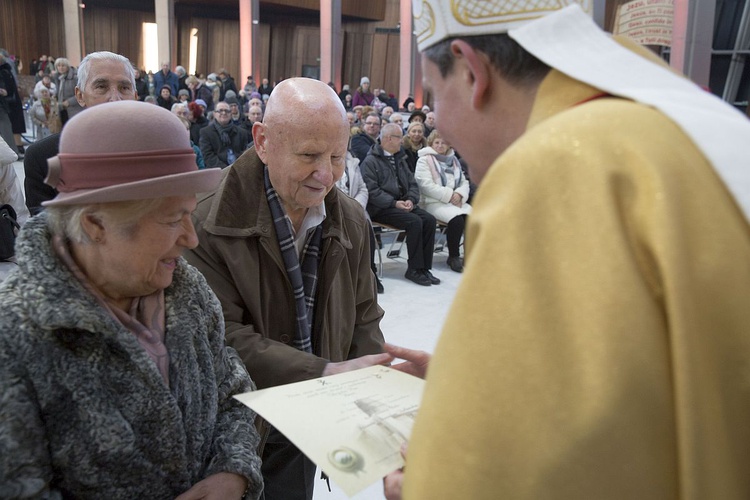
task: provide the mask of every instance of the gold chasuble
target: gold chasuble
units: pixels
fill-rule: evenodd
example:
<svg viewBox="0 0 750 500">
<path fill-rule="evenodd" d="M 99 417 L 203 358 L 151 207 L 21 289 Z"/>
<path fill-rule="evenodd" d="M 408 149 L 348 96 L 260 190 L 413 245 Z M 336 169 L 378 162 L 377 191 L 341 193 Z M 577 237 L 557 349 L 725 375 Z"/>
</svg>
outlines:
<svg viewBox="0 0 750 500">
<path fill-rule="evenodd" d="M 601 92 L 552 70 L 540 87 L 527 132 L 498 159 L 484 179 L 467 227 L 467 267 L 429 370 L 426 389 L 407 457 L 404 499 L 660 499 L 750 499 L 750 229 L 743 214 L 710 164 L 687 136 L 659 111 L 623 98 L 597 97 Z"/>
</svg>

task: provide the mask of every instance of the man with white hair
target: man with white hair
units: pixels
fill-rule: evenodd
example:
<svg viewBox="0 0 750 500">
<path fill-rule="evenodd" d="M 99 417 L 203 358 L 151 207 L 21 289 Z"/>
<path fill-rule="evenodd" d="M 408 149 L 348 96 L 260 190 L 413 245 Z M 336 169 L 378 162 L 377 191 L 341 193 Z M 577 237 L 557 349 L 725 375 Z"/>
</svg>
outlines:
<svg viewBox="0 0 750 500">
<path fill-rule="evenodd" d="M 130 62 L 126 57 L 110 52 L 102 51 L 89 54 L 81 62 L 77 71 L 77 85 L 75 89 L 76 102 L 83 108 L 90 107 L 107 102 L 130 99 L 137 99 L 135 88 L 135 72 Z M 35 215 L 42 210 L 42 202 L 53 199 L 57 194 L 56 190 L 44 182 L 47 175 L 47 159 L 58 154 L 60 134 L 56 133 L 35 142 L 27 148 L 24 163 L 25 178 L 24 185 L 27 206 L 31 214 Z"/>
<path fill-rule="evenodd" d="M 602 32 L 578 5 L 545 7 L 531 1 L 518 2 L 510 13 L 506 1 L 484 1 L 479 12 L 463 1 L 428 0 L 415 2 L 415 22 L 425 88 L 433 96 L 437 125 L 443 136 L 467 159 L 473 179 L 481 183 L 467 226 L 467 267 L 430 366 L 421 408 L 412 434 L 404 483 L 404 499 L 670 498 L 699 499 L 749 498 L 750 422 L 750 182 L 748 178 L 750 123 L 742 114 L 672 71 L 646 50 Z"/>
<path fill-rule="evenodd" d="M 223 305 L 228 344 L 238 351 L 255 383 L 261 388 L 305 380 L 390 361 L 391 357 L 383 353 L 383 337 L 379 325 L 384 311 L 378 306 L 374 275 L 369 266 L 369 224 L 359 204 L 334 187 L 344 170 L 349 134 L 344 108 L 335 92 L 323 82 L 305 78 L 289 78 L 276 86 L 268 102 L 263 121 L 253 124 L 254 146 L 225 171 L 225 181 L 217 191 L 200 200 L 193 216 L 200 244 L 185 257 L 202 272 Z M 264 424 L 262 458 L 266 500 L 312 499 L 315 465 L 276 430 Z"/>
</svg>

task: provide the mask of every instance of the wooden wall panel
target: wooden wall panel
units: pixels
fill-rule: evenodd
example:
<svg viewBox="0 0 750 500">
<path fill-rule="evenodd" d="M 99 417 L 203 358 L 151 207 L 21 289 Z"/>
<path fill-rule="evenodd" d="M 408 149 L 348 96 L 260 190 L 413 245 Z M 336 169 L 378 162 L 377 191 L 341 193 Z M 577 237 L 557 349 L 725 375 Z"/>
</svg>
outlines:
<svg viewBox="0 0 750 500">
<path fill-rule="evenodd" d="M 1 0 L 0 5 L 0 48 L 4 48 L 11 54 L 21 58 L 23 65 L 22 73 L 28 74 L 31 60 L 43 55 L 64 56 L 64 45 L 62 7 L 62 0 Z"/>
<path fill-rule="evenodd" d="M 142 46 L 142 26 L 144 22 L 154 22 L 155 18 L 153 13 L 94 6 L 84 9 L 83 21 L 84 25 L 85 54 L 104 50 L 114 52 L 126 56 L 135 66 L 143 67 Z"/>
</svg>

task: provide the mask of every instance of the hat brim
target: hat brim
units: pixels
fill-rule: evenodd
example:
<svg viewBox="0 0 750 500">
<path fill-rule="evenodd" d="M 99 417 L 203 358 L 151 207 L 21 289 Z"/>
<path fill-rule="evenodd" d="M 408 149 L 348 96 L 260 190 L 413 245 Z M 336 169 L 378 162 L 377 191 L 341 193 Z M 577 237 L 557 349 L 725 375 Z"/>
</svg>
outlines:
<svg viewBox="0 0 750 500">
<path fill-rule="evenodd" d="M 222 170 L 217 168 L 211 168 L 202 170 L 181 173 L 94 189 L 78 190 L 68 193 L 60 192 L 54 199 L 41 203 L 45 207 L 129 201 L 177 196 L 187 196 L 198 193 L 212 191 L 216 189 L 222 177 Z"/>
</svg>

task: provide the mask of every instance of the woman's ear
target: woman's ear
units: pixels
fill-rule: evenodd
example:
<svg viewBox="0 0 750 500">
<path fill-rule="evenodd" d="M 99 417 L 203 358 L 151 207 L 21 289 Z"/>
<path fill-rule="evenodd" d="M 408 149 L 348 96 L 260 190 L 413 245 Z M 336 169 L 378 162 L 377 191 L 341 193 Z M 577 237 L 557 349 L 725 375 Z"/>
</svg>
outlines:
<svg viewBox="0 0 750 500">
<path fill-rule="evenodd" d="M 453 71 L 462 71 L 467 84 L 471 86 L 471 104 L 474 109 L 481 110 L 486 103 L 489 97 L 491 81 L 491 70 L 490 63 L 486 55 L 477 51 L 468 43 L 460 39 L 452 41 L 450 47 L 454 57 L 456 66 Z"/>
<path fill-rule="evenodd" d="M 93 212 L 87 212 L 81 217 L 81 222 L 83 230 L 91 241 L 98 243 L 105 241 L 106 235 L 106 227 L 100 215 Z"/>
</svg>

